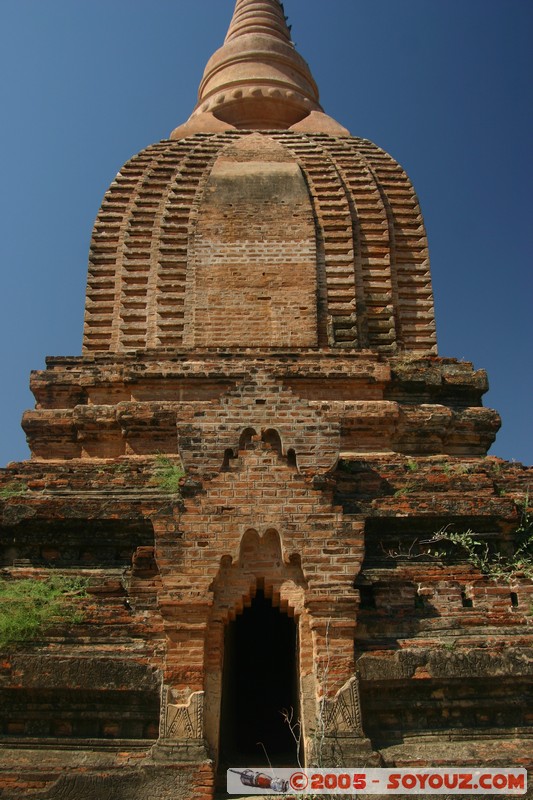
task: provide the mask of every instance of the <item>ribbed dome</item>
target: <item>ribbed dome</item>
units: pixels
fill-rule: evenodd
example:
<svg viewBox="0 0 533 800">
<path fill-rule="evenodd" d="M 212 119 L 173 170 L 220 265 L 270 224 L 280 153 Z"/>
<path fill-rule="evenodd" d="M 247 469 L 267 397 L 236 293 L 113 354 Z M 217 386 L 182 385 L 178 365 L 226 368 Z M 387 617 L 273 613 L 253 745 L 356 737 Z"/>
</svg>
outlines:
<svg viewBox="0 0 533 800">
<path fill-rule="evenodd" d="M 84 341 L 85 351 L 122 351 L 152 349 L 191 350 L 201 348 L 352 348 L 391 352 L 401 350 L 435 352 L 435 330 L 427 243 L 417 198 L 405 173 L 394 160 L 370 142 L 351 137 L 348 131 L 321 110 L 317 88 L 307 64 L 295 50 L 280 0 L 237 0 L 225 43 L 209 61 L 200 87 L 198 104 L 189 121 L 172 132 L 171 139 L 147 148 L 125 165 L 107 194 L 95 226 L 91 250 Z"/>
<path fill-rule="evenodd" d="M 230 131 L 161 142 L 144 150 L 125 165 L 107 192 L 96 222 L 91 247 L 84 343 L 85 352 L 165 348 L 190 350 L 198 347 L 325 348 L 353 348 L 392 352 L 398 350 L 435 352 L 435 329 L 426 235 L 417 199 L 407 175 L 391 157 L 370 142 L 353 137 L 283 131 L 263 132 Z"/>
</svg>

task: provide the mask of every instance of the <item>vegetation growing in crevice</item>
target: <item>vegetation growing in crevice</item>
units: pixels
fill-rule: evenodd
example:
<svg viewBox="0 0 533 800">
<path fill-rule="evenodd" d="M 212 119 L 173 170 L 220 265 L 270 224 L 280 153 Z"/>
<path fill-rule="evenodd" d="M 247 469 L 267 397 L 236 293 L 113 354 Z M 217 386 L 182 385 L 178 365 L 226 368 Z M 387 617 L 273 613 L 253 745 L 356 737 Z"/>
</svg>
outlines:
<svg viewBox="0 0 533 800">
<path fill-rule="evenodd" d="M 417 482 L 408 481 L 407 484 L 397 490 L 393 494 L 393 498 L 399 498 L 404 497 L 410 494 L 419 490 L 420 486 Z"/>
<path fill-rule="evenodd" d="M 428 553 L 438 558 L 443 558 L 449 555 L 447 549 L 441 549 L 437 546 L 441 543 L 449 543 L 456 552 L 464 556 L 467 562 L 489 578 L 495 580 L 510 582 L 519 574 L 529 580 L 533 580 L 533 513 L 529 505 L 529 496 L 527 495 L 519 506 L 520 516 L 520 522 L 514 533 L 514 551 L 512 555 L 507 555 L 500 552 L 491 552 L 488 543 L 477 538 L 477 534 L 470 529 L 460 532 L 449 531 L 449 525 L 435 533 L 433 537 L 424 543 L 429 545 Z"/>
<path fill-rule="evenodd" d="M 62 624 L 74 624 L 82 622 L 84 617 L 80 602 L 87 597 L 87 581 L 82 578 L 73 578 L 62 575 L 54 575 L 44 580 L 34 579 L 0 579 L 0 649 L 4 649 L 8 646 L 36 638 L 52 626 Z"/>
<path fill-rule="evenodd" d="M 27 485 L 22 481 L 11 481 L 4 486 L 0 490 L 0 500 L 6 500 L 15 497 L 24 495 L 28 490 Z"/>
<path fill-rule="evenodd" d="M 162 491 L 166 493 L 171 494 L 181 499 L 181 483 L 186 474 L 181 462 L 177 463 L 174 462 L 166 456 L 158 455 L 155 460 L 152 471 L 152 476 L 151 483 L 156 486 Z"/>
</svg>

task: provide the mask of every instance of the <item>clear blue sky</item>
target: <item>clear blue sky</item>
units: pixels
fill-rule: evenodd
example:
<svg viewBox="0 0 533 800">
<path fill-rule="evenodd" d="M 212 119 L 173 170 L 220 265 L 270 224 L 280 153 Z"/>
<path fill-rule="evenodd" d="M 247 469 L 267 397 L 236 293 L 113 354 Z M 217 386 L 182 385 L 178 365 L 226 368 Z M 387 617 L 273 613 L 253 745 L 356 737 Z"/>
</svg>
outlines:
<svg viewBox="0 0 533 800">
<path fill-rule="evenodd" d="M 428 230 L 436 304 L 440 354 L 470 361 L 489 372 L 491 390 L 484 403 L 500 411 L 504 423 L 492 454 L 533 464 L 533 360 L 532 353 L 533 281 L 532 276 L 533 2 L 518 0 L 284 0 L 296 44 L 313 69 L 326 110 L 358 136 L 369 138 L 390 152 L 409 172 L 419 195 Z M 0 464 L 27 457 L 27 450 L 19 424 L 22 411 L 34 405 L 27 387 L 30 370 L 43 368 L 45 356 L 80 354 L 87 257 L 92 224 L 104 192 L 123 162 L 147 145 L 162 138 L 190 115 L 205 61 L 222 42 L 233 8 L 233 0 L 0 0 L 1 189 L 0 194 L 1 331 Z"/>
</svg>

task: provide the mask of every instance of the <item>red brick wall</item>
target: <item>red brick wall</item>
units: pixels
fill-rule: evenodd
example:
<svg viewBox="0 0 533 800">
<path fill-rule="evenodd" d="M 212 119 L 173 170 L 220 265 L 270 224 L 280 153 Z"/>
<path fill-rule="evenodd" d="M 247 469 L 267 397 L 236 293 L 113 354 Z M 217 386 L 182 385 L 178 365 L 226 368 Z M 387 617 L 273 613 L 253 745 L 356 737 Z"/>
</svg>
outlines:
<svg viewBox="0 0 533 800">
<path fill-rule="evenodd" d="M 195 301 L 186 308 L 185 337 L 188 344 L 200 346 L 235 345 L 277 346 L 281 345 L 314 346 L 317 342 L 316 299 L 316 255 L 315 232 L 309 194 L 301 171 L 286 149 L 257 134 L 244 138 L 218 158 L 208 179 L 197 210 L 191 245 L 192 275 L 188 276 L 190 293 Z"/>
</svg>

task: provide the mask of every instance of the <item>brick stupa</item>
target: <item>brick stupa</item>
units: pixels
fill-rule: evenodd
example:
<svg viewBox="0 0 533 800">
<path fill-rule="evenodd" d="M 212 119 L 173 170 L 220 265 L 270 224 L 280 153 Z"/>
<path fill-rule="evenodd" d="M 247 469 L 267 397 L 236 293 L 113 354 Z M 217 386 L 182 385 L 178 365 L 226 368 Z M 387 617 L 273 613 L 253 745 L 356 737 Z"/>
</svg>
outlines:
<svg viewBox="0 0 533 800">
<path fill-rule="evenodd" d="M 496 413 L 481 406 L 487 378 L 468 363 L 438 357 L 427 241 L 416 193 L 399 163 L 373 143 L 355 137 L 324 112 L 308 65 L 295 50 L 279 0 L 237 0 L 227 39 L 207 65 L 194 114 L 167 139 L 148 147 L 126 163 L 110 186 L 97 217 L 91 246 L 82 357 L 52 358 L 30 379 L 37 406 L 23 417 L 32 459 L 1 471 L 1 577 L 44 579 L 51 574 L 81 575 L 89 581 L 82 623 L 49 627 L 37 639 L 5 649 L 0 660 L 0 797 L 68 800 L 211 800 L 228 766 L 275 764 L 374 766 L 446 765 L 527 766 L 532 764 L 531 643 L 532 582 L 517 568 L 500 578 L 478 567 L 446 539 L 439 554 L 427 544 L 439 532 L 474 533 L 510 564 L 519 532 L 528 531 L 527 488 L 533 484 L 533 470 L 486 456 L 500 424 Z M 286 709 L 300 733 L 299 755 L 282 710 Z"/>
</svg>

